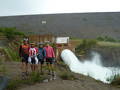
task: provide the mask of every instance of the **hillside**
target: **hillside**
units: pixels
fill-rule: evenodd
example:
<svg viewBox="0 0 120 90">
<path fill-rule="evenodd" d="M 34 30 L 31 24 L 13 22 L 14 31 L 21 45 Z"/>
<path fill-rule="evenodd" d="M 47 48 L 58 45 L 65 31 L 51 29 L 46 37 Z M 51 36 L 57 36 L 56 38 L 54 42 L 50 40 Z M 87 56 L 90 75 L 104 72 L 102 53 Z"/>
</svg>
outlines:
<svg viewBox="0 0 120 90">
<path fill-rule="evenodd" d="M 12 16 L 0 17 L 0 27 L 16 27 L 16 28 L 29 34 L 33 33 L 40 34 L 50 33 L 59 36 L 68 36 L 82 38 L 95 38 L 98 36 L 108 36 L 119 39 L 120 37 L 120 13 L 118 12 L 111 13 L 113 12 L 109 13 L 84 13 L 62 14 L 58 14 L 34 15 L 28 15 L 16 16 Z"/>
<path fill-rule="evenodd" d="M 7 57 L 6 59 L 6 53 L 1 52 L 0 59 L 1 57 L 0 68 L 0 76 L 6 76 L 10 78 L 12 82 L 11 86 L 8 87 L 12 87 L 7 89 L 8 90 L 34 90 L 32 89 L 39 90 L 62 90 L 60 89 L 65 90 L 118 90 L 120 89 L 118 85 L 118 87 L 110 84 L 111 85 L 105 84 L 103 83 L 98 80 L 93 79 L 88 76 L 83 76 L 83 75 L 70 72 L 69 68 L 63 63 L 56 63 L 56 70 L 57 78 L 56 80 L 45 82 L 47 81 L 38 82 L 38 81 L 34 83 L 30 84 L 32 82 L 27 82 L 27 84 L 26 84 L 22 82 L 21 84 L 20 80 L 21 82 L 21 63 L 19 62 L 14 61 L 16 60 L 11 60 Z M 104 53 L 108 48 L 108 50 L 113 51 L 111 50 L 113 49 L 105 47 L 107 48 L 101 50 L 105 50 Z M 47 72 L 44 73 L 46 74 L 41 75 L 40 73 L 39 77 L 42 76 L 46 75 Z M 61 73 L 65 78 L 64 79 L 61 77 Z M 4 46 L 0 44 L 0 47 L 2 47 Z M 48 80 L 49 79 L 49 75 L 47 75 Z M 19 82 L 14 81 L 14 80 L 18 80 Z M 94 49 L 96 50 L 100 50 L 102 49 Z M 70 74 L 72 75 L 74 76 L 70 76 Z M 115 52 L 117 49 L 116 47 Z M 45 67 L 44 70 L 46 70 L 45 68 L 47 67 Z M 27 79 L 28 81 L 30 80 L 28 79 Z M 102 52 L 103 52 L 103 51 L 99 51 Z M 65 79 L 68 78 L 70 79 Z M 2 49 L 1 51 L 3 51 Z M 15 88 L 16 87 L 18 88 Z"/>
</svg>

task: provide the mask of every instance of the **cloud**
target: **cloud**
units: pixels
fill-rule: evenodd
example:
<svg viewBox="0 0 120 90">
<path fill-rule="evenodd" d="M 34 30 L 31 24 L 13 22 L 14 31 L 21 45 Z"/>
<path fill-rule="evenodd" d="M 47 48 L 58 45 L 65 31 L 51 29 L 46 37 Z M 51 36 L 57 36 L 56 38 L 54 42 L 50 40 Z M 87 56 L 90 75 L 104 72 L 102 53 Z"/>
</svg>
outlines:
<svg viewBox="0 0 120 90">
<path fill-rule="evenodd" d="M 74 13 L 78 12 L 76 13 L 83 12 L 115 12 L 120 11 L 119 0 L 4 0 L 0 1 L 0 12 L 3 12 L 1 13 L 0 14 L 0 16 L 16 15 L 33 14 L 40 14 L 57 13 Z"/>
</svg>

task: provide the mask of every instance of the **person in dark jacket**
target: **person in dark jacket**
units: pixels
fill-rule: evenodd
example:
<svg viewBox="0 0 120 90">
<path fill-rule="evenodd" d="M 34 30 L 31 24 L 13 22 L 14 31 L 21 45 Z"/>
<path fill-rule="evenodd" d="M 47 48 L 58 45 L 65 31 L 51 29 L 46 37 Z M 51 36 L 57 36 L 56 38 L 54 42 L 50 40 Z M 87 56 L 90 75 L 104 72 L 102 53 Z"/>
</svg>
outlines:
<svg viewBox="0 0 120 90">
<path fill-rule="evenodd" d="M 40 72 L 43 73 L 43 66 L 46 55 L 46 52 L 44 48 L 43 47 L 43 43 L 39 43 L 38 54 L 39 55 L 37 55 L 40 66 Z"/>
<path fill-rule="evenodd" d="M 24 78 L 24 75 L 27 75 L 28 71 L 28 63 L 29 51 L 30 45 L 29 47 L 28 40 L 24 39 L 23 42 L 22 46 L 21 44 L 19 50 L 19 55 L 21 59 L 22 64 L 21 69 L 22 67 L 22 75 Z"/>
</svg>

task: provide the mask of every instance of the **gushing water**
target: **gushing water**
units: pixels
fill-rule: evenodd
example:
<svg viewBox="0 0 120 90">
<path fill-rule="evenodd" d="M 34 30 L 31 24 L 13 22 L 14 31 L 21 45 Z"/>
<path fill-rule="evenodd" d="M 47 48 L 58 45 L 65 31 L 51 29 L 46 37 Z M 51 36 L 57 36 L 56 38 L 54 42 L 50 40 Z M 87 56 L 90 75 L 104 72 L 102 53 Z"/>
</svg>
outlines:
<svg viewBox="0 0 120 90">
<path fill-rule="evenodd" d="M 120 70 L 119 68 L 109 67 L 104 67 L 102 64 L 101 59 L 100 61 L 100 56 L 99 54 L 94 52 L 94 53 L 91 54 L 93 55 L 91 60 L 84 60 L 84 62 L 79 61 L 77 57 L 76 58 L 75 54 L 70 51 L 71 50 L 66 49 L 62 51 L 61 56 L 64 62 L 69 66 L 70 70 L 76 73 L 79 73 L 84 75 L 89 76 L 97 80 L 99 80 L 105 83 L 110 83 L 110 81 L 108 79 L 117 74 L 120 74 Z"/>
</svg>

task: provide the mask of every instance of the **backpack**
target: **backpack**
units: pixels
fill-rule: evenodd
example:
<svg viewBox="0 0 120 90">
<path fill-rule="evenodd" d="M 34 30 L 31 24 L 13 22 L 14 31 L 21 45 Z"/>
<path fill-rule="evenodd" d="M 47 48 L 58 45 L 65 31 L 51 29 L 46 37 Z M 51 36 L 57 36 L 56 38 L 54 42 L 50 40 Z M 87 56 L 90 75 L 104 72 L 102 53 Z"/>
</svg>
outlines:
<svg viewBox="0 0 120 90">
<path fill-rule="evenodd" d="M 46 55 L 45 49 L 43 48 L 39 48 L 38 51 L 38 56 L 37 54 L 38 59 L 44 59 Z"/>
</svg>

